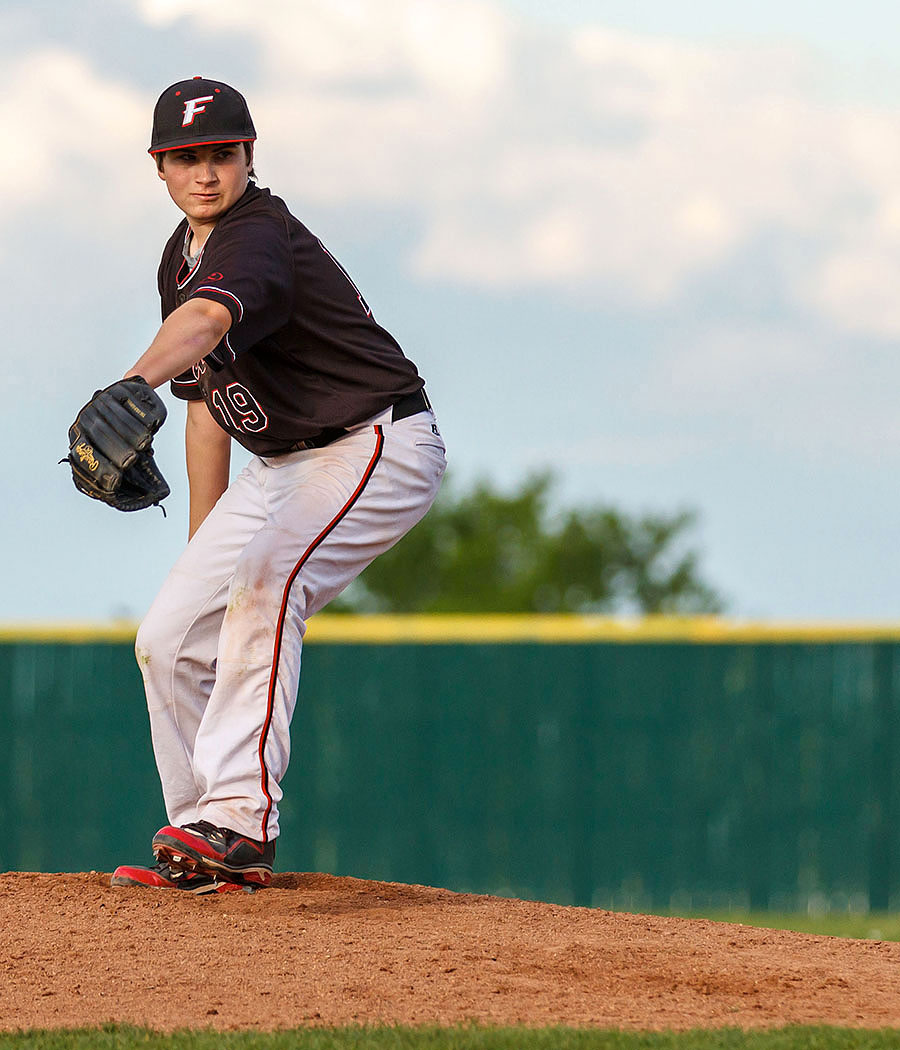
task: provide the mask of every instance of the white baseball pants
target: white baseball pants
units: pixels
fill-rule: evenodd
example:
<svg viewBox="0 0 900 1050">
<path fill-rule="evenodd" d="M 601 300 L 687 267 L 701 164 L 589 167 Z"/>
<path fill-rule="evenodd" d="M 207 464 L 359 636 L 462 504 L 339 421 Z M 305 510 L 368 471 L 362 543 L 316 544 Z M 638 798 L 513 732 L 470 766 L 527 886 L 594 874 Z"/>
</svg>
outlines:
<svg viewBox="0 0 900 1050">
<path fill-rule="evenodd" d="M 170 823 L 177 826 L 203 819 L 261 842 L 278 836 L 278 804 L 290 751 L 289 730 L 298 692 L 302 642 L 307 620 L 341 592 L 376 557 L 392 546 L 425 515 L 437 493 L 445 466 L 445 448 L 430 410 L 392 423 L 390 409 L 326 447 L 269 459 L 255 457 L 228 488 L 178 559 L 139 630 L 135 649 L 146 689 L 154 751 Z"/>
</svg>

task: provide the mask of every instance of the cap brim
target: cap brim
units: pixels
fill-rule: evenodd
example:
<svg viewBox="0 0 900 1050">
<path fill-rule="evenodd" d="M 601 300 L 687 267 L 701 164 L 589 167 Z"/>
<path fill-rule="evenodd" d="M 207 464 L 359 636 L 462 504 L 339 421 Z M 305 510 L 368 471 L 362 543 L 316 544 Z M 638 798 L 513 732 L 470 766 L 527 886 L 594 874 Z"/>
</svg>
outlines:
<svg viewBox="0 0 900 1050">
<path fill-rule="evenodd" d="M 162 144 L 148 149 L 148 153 L 154 155 L 164 152 L 177 149 L 185 149 L 194 146 L 229 144 L 244 142 L 251 142 L 256 141 L 256 136 L 251 137 L 231 138 L 220 138 L 185 141 L 178 141 Z"/>
</svg>

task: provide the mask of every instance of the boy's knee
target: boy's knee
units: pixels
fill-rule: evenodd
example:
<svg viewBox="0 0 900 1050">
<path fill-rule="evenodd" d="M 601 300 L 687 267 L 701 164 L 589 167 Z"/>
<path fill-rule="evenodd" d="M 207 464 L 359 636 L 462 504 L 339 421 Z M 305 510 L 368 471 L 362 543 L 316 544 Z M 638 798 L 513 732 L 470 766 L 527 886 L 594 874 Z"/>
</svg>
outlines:
<svg viewBox="0 0 900 1050">
<path fill-rule="evenodd" d="M 155 631 L 155 625 L 151 621 L 149 614 L 140 624 L 137 633 L 135 643 L 135 653 L 137 662 L 142 672 L 148 668 L 150 664 L 154 647 Z"/>
<path fill-rule="evenodd" d="M 142 671 L 148 668 L 154 653 L 166 652 L 172 648 L 176 627 L 171 617 L 165 615 L 154 606 L 149 611 L 139 626 L 136 637 L 135 650 L 137 661 Z"/>
</svg>

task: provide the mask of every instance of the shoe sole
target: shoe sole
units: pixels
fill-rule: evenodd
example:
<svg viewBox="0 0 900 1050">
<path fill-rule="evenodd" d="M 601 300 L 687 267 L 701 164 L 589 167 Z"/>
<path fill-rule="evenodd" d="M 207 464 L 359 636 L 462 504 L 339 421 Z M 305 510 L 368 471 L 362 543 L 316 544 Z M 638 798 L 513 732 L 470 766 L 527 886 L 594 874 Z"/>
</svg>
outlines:
<svg viewBox="0 0 900 1050">
<path fill-rule="evenodd" d="M 224 881 L 219 881 L 195 887 L 187 885 L 154 885 L 138 879 L 125 876 L 119 876 L 113 875 L 110 880 L 110 887 L 139 887 L 144 889 L 163 890 L 175 890 L 181 893 L 186 893 L 199 896 L 225 892 L 242 889 L 252 892 L 251 887 L 242 887 L 239 883 Z"/>
<path fill-rule="evenodd" d="M 271 883 L 273 875 L 272 869 L 265 865 L 254 865 L 238 866 L 230 865 L 218 856 L 203 852 L 198 846 L 169 834 L 159 833 L 153 838 L 152 849 L 157 858 L 163 860 L 175 870 L 204 874 L 214 877 L 218 876 L 232 883 L 239 885 L 244 883 L 265 887 Z"/>
</svg>

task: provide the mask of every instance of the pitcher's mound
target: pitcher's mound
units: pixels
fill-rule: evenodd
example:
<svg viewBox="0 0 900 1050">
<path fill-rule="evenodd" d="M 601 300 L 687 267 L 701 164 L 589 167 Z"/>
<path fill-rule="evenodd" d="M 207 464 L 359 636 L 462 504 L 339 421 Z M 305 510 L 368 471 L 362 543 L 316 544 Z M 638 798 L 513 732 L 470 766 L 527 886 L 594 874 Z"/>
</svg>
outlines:
<svg viewBox="0 0 900 1050">
<path fill-rule="evenodd" d="M 305 1025 L 414 1024 L 562 1025 L 629 1028 L 751 1027 L 819 1023 L 865 1027 L 900 1026 L 900 999 L 896 994 L 900 944 L 812 936 L 703 921 L 623 914 L 322 875 L 282 874 L 269 890 L 198 898 L 172 890 L 110 889 L 106 874 L 59 875 L 12 873 L 0 876 L 0 972 L 0 1029 L 94 1026 L 110 1020 L 166 1030 L 185 1027 L 274 1029 Z"/>
</svg>

